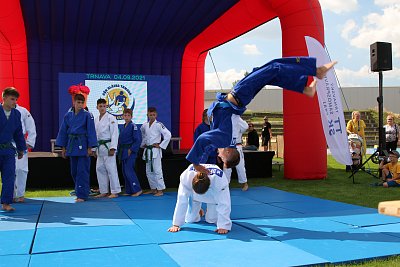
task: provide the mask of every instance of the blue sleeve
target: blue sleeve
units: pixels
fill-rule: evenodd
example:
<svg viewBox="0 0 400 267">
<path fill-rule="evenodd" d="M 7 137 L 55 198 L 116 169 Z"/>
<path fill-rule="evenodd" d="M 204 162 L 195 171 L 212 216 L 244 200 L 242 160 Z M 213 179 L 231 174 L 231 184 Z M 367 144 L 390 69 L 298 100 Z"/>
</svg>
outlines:
<svg viewBox="0 0 400 267">
<path fill-rule="evenodd" d="M 69 127 L 67 123 L 67 118 L 68 112 L 64 117 L 62 124 L 60 128 L 57 136 L 55 145 L 61 147 L 66 147 L 68 142 L 68 137 L 67 132 Z"/>
<path fill-rule="evenodd" d="M 15 115 L 16 121 L 16 125 L 17 125 L 16 129 L 13 134 L 13 138 L 16 144 L 17 150 L 20 151 L 24 151 L 27 149 L 26 146 L 26 142 L 23 134 L 21 120 L 21 115 L 19 111 L 15 110 L 16 112 L 16 117 Z"/>
<path fill-rule="evenodd" d="M 98 145 L 97 137 L 95 129 L 94 120 L 93 115 L 90 113 L 88 113 L 86 123 L 87 121 L 87 131 L 88 147 L 97 147 Z"/>
<path fill-rule="evenodd" d="M 141 139 L 141 133 L 137 125 L 133 124 L 132 129 L 133 142 L 131 148 L 132 153 L 137 153 L 138 151 L 142 140 Z"/>
<path fill-rule="evenodd" d="M 195 143 L 198 137 L 199 137 L 201 133 L 200 130 L 200 126 L 198 126 L 195 130 L 193 138 L 193 140 Z"/>
<path fill-rule="evenodd" d="M 206 163 L 208 157 L 215 149 L 229 147 L 231 139 L 227 134 L 217 129 L 208 131 L 200 135 L 195 142 L 192 148 L 186 157 L 187 160 L 194 164 Z"/>
</svg>

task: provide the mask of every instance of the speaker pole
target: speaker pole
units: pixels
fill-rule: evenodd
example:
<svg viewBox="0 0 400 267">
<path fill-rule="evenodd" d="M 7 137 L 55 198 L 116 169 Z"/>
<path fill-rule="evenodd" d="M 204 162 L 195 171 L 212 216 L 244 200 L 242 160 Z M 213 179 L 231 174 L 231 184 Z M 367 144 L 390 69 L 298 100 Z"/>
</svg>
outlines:
<svg viewBox="0 0 400 267">
<path fill-rule="evenodd" d="M 386 144 L 385 129 L 383 126 L 383 75 L 382 71 L 379 71 L 379 95 L 377 100 L 378 102 L 378 106 L 379 126 L 379 152 L 380 156 L 384 156 L 384 150 L 386 150 Z"/>
</svg>

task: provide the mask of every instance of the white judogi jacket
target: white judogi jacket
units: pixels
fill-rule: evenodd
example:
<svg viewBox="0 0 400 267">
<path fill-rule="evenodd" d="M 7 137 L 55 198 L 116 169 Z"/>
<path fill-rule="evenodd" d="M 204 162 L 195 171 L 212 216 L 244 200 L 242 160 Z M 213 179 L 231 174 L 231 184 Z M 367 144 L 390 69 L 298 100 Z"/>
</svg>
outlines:
<svg viewBox="0 0 400 267">
<path fill-rule="evenodd" d="M 177 200 L 173 218 L 173 225 L 180 226 L 185 223 L 185 215 L 190 205 L 190 200 L 212 204 L 216 204 L 216 211 L 218 214 L 217 225 L 217 229 L 222 229 L 231 230 L 232 224 L 230 217 L 231 209 L 231 202 L 230 198 L 229 185 L 224 173 L 217 165 L 211 164 L 200 164 L 207 168 L 211 173 L 208 175 L 210 179 L 210 185 L 209 189 L 206 193 L 201 195 L 194 192 L 192 188 L 192 181 L 196 174 L 192 164 L 180 175 L 180 183 L 178 191 Z"/>
<path fill-rule="evenodd" d="M 100 120 L 100 115 L 95 117 L 95 120 L 94 120 L 97 138 L 98 142 L 100 140 L 111 140 L 111 142 L 107 143 L 108 148 L 104 145 L 99 145 L 98 150 L 98 155 L 101 156 L 108 156 L 108 150 L 111 149 L 117 149 L 119 136 L 118 123 L 115 117 L 115 116 L 112 115 L 106 112 Z"/>
<path fill-rule="evenodd" d="M 141 131 L 142 137 L 141 148 L 145 145 L 147 146 L 151 145 L 155 143 L 159 143 L 160 148 L 152 148 L 153 156 L 152 158 L 158 158 L 158 157 L 162 158 L 162 152 L 161 148 L 166 149 L 170 141 L 171 137 L 171 133 L 162 123 L 155 120 L 150 127 L 148 122 L 144 123 L 141 127 Z M 143 156 L 144 161 L 146 158 L 146 152 L 150 158 L 150 149 L 145 149 Z M 163 137 L 163 141 L 161 143 L 161 137 Z"/>
<path fill-rule="evenodd" d="M 34 147 L 35 145 L 37 133 L 36 132 L 36 128 L 34 120 L 32 116 L 28 110 L 22 106 L 16 105 L 16 109 L 21 113 L 21 118 L 22 128 L 24 136 L 27 134 L 29 135 L 26 138 L 26 142 L 29 146 Z"/>
<path fill-rule="evenodd" d="M 242 135 L 247 131 L 248 127 L 248 124 L 238 115 L 234 114 L 231 116 L 235 118 L 231 120 L 236 122 L 235 123 L 233 126 L 233 137 L 236 138 L 236 142 L 237 144 L 242 143 Z"/>
</svg>

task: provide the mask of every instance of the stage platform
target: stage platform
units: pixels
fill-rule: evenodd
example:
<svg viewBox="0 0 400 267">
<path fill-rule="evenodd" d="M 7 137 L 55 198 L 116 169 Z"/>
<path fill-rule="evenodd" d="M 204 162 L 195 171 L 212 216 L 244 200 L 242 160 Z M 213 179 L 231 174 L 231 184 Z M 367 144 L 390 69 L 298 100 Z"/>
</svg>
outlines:
<svg viewBox="0 0 400 267">
<path fill-rule="evenodd" d="M 56 188 L 73 188 L 74 186 L 70 173 L 70 169 L 69 160 L 63 159 L 57 153 L 45 152 L 31 152 L 28 154 L 29 166 L 29 170 L 27 184 L 27 189 Z M 177 151 L 172 151 L 163 154 L 162 164 L 165 183 L 167 188 L 177 188 L 179 184 L 179 178 L 181 173 L 189 166 L 190 162 L 186 160 L 187 150 L 181 150 Z M 263 178 L 272 177 L 272 160 L 275 154 L 275 151 L 244 151 L 246 166 L 247 178 Z M 149 188 L 148 182 L 145 173 L 145 163 L 141 156 L 144 152 L 140 151 L 136 163 L 136 171 L 141 184 L 143 188 Z M 95 165 L 96 160 L 92 156 L 91 167 L 91 187 L 98 187 Z M 119 170 L 121 186 L 124 182 L 121 170 Z M 238 179 L 235 169 L 232 174 L 232 179 Z"/>
<path fill-rule="evenodd" d="M 120 197 L 116 199 L 92 199 L 83 203 L 75 203 L 72 197 L 61 197 L 29 199 L 23 204 L 15 204 L 17 211 L 10 213 L 0 212 L 0 266 L 26 267 L 65 266 L 251 266 L 297 266 L 360 261 L 400 254 L 400 218 L 386 216 L 378 214 L 376 209 L 367 208 L 290 193 L 266 187 L 257 187 L 245 192 L 235 189 L 231 190 L 233 229 L 228 235 L 219 235 L 214 232 L 215 226 L 204 222 L 184 225 L 179 233 L 168 233 L 166 228 L 170 227 L 177 194 L 170 192 L 159 198 L 149 195 L 137 197 Z"/>
</svg>

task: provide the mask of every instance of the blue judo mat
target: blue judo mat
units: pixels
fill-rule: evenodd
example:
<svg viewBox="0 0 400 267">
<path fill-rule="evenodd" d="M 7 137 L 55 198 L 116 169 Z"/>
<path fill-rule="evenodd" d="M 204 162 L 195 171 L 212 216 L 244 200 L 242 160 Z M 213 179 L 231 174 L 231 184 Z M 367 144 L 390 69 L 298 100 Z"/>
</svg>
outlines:
<svg viewBox="0 0 400 267">
<path fill-rule="evenodd" d="M 361 261 L 369 259 L 400 255 L 400 218 L 381 215 L 374 209 L 300 195 L 266 187 L 256 187 L 246 192 L 236 189 L 231 190 L 232 210 L 231 217 L 233 221 L 232 231 L 225 235 L 215 233 L 216 226 L 205 222 L 185 224 L 178 233 L 166 232 L 171 225 L 177 193 L 167 193 L 160 198 L 149 195 L 137 197 L 121 197 L 114 199 L 92 199 L 83 203 L 74 203 L 74 198 L 68 197 L 28 199 L 25 204 L 15 204 L 16 212 L 0 213 L 0 266 L 74 266 L 230 266 L 296 266 Z"/>
</svg>

